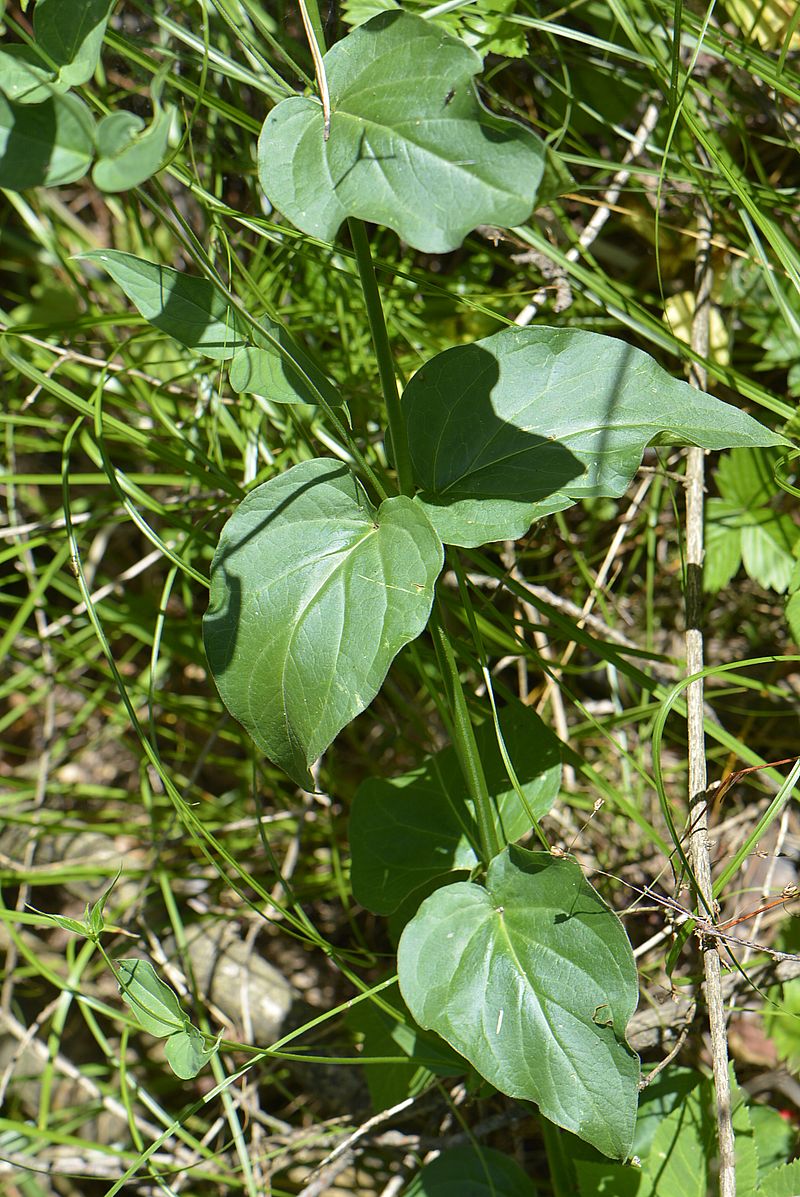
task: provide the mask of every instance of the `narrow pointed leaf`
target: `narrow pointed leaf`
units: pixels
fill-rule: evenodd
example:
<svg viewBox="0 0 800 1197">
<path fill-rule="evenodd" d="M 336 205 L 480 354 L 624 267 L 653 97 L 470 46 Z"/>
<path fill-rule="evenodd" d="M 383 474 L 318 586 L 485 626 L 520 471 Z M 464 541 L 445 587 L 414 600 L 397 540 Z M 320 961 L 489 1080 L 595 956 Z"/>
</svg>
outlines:
<svg viewBox="0 0 800 1197">
<path fill-rule="evenodd" d="M 237 315 L 210 279 L 188 275 L 120 251 L 105 249 L 78 255 L 82 260 L 94 262 L 106 270 L 145 319 L 186 346 L 212 359 L 226 360 L 247 343 L 246 334 L 240 329 Z"/>
<path fill-rule="evenodd" d="M 638 999 L 637 973 L 630 945 L 620 923 L 573 862 L 511 846 L 490 862 L 485 887 L 465 881 L 439 889 L 425 901 L 404 931 L 399 945 L 398 968 L 401 991 L 413 1016 L 425 1028 L 435 1030 L 470 1061 L 487 1080 L 509 1096 L 536 1102 L 546 1118 L 572 1131 L 612 1158 L 626 1158 L 632 1146 L 637 1104 L 638 1060 L 625 1042 L 625 1031 Z"/>
<path fill-rule="evenodd" d="M 444 542 L 471 547 L 493 540 L 521 537 L 535 519 L 565 508 L 584 497 L 621 495 L 628 486 L 648 444 L 658 441 L 699 445 L 712 449 L 734 446 L 779 444 L 784 440 L 739 410 L 672 378 L 648 355 L 618 340 L 579 330 L 539 327 L 505 330 L 477 343 L 447 350 L 426 363 L 410 382 L 403 397 L 414 473 L 422 492 L 418 498 Z"/>
<path fill-rule="evenodd" d="M 301 785 L 310 786 L 308 769 L 341 729 L 373 700 L 397 652 L 424 629 L 430 613 L 434 583 L 443 563 L 442 546 L 424 514 L 407 497 L 388 498 L 376 512 L 354 475 L 337 461 L 314 458 L 251 491 L 224 527 L 212 565 L 210 604 L 203 624 L 206 653 L 223 701 L 263 751 Z"/>
<path fill-rule="evenodd" d="M 164 1037 L 180 1031 L 188 1021 L 173 990 L 159 978 L 153 966 L 149 961 L 137 957 L 117 960 L 117 972 L 121 995 L 143 1028 L 155 1037 Z"/>
<path fill-rule="evenodd" d="M 417 769 L 391 780 L 372 778 L 361 785 L 354 799 L 350 823 L 353 892 L 357 901 L 375 913 L 390 914 L 416 890 L 453 870 L 471 870 L 479 862 L 473 844 L 477 842 L 474 806 L 466 791 L 454 748 L 448 747 L 425 760 Z M 548 812 L 558 795 L 561 777 L 561 762 L 557 738 L 530 708 L 516 701 L 500 711 L 500 724 L 507 750 L 531 813 L 520 799 L 508 779 L 491 720 L 480 727 L 476 736 L 490 794 L 500 815 L 498 829 L 505 843 L 515 841 L 531 829 L 531 814 L 538 819 Z"/>
<path fill-rule="evenodd" d="M 541 141 L 520 124 L 494 116 L 480 105 L 472 79 L 482 68 L 479 54 L 423 18 L 399 12 L 379 14 L 339 42 L 323 57 L 331 101 L 330 136 L 325 140 L 322 106 L 317 99 L 293 96 L 279 103 L 267 117 L 259 143 L 259 178 L 269 200 L 303 232 L 331 241 L 345 217 L 352 216 L 389 226 L 414 247 L 431 253 L 456 249 L 468 232 L 483 222 L 505 226 L 521 223 L 530 214 L 543 169 L 544 153 Z"/>
</svg>

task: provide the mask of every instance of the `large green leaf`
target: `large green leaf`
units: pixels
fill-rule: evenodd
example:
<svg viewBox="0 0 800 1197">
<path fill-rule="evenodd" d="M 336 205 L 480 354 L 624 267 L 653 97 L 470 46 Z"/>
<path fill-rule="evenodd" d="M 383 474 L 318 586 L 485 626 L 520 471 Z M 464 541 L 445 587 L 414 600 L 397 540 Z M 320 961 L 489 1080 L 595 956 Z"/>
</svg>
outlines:
<svg viewBox="0 0 800 1197">
<path fill-rule="evenodd" d="M 397 1104 L 409 1096 L 417 1097 L 430 1086 L 436 1076 L 463 1076 L 468 1067 L 464 1059 L 439 1037 L 429 1032 L 423 1032 L 409 1016 L 396 984 L 382 991 L 380 1002 L 362 1001 L 353 1006 L 347 1016 L 347 1031 L 361 1036 L 364 1058 L 372 1061 L 382 1058 L 384 1062 L 371 1064 L 364 1072 L 374 1110 L 379 1112 Z"/>
<path fill-rule="evenodd" d="M 431 253 L 456 249 L 469 231 L 483 222 L 504 226 L 521 223 L 530 214 L 543 169 L 544 151 L 540 140 L 520 124 L 494 116 L 480 105 L 471 79 L 482 69 L 479 54 L 421 17 L 400 13 L 379 14 L 335 45 L 324 57 L 331 107 L 330 136 L 325 140 L 322 106 L 317 99 L 293 96 L 279 103 L 267 117 L 259 142 L 259 180 L 270 201 L 305 233 L 331 241 L 345 217 L 352 216 L 389 226 L 414 247 Z"/>
<path fill-rule="evenodd" d="M 445 1151 L 417 1172 L 404 1192 L 404 1197 L 535 1197 L 536 1190 L 531 1180 L 514 1159 L 497 1151 L 474 1144 L 466 1144 Z"/>
<path fill-rule="evenodd" d="M 411 894 L 453 870 L 471 870 L 477 864 L 474 804 L 467 794 L 454 748 L 448 746 L 405 775 L 389 780 L 374 778 L 362 783 L 354 799 L 350 823 L 353 892 L 357 901 L 377 914 L 390 914 Z M 528 706 L 515 701 L 500 712 L 500 724 L 506 748 L 527 803 L 527 810 L 509 781 L 491 720 L 479 727 L 476 736 L 490 794 L 499 813 L 499 830 L 504 842 L 513 842 L 531 829 L 531 815 L 539 820 L 550 809 L 558 794 L 562 772 L 558 739 Z"/>
<path fill-rule="evenodd" d="M 713 1156 L 714 1144 L 714 1128 L 705 1085 L 701 1083 L 686 1094 L 681 1103 L 664 1118 L 657 1127 L 643 1168 L 642 1191 L 643 1197 L 672 1197 L 675 1193 L 685 1197 L 705 1197 L 709 1184 L 709 1163 Z"/>
<path fill-rule="evenodd" d="M 125 252 L 104 249 L 77 255 L 83 260 L 97 263 L 111 276 L 147 321 L 190 348 L 212 359 L 226 360 L 248 342 L 235 312 L 210 279 L 185 274 L 171 268 L 159 265 Z"/>
<path fill-rule="evenodd" d="M 434 1030 L 461 1052 L 487 1080 L 511 1097 L 535 1101 L 547 1118 L 579 1135 L 609 1157 L 625 1158 L 630 1152 L 635 1126 L 639 1062 L 625 1042 L 625 1029 L 638 1001 L 637 974 L 630 945 L 620 923 L 573 862 L 511 846 L 489 864 L 485 886 L 464 881 L 439 889 L 425 901 L 402 934 L 398 957 L 400 987 L 409 1009 L 421 1026 Z"/>
<path fill-rule="evenodd" d="M 418 497 L 444 542 L 473 547 L 488 541 L 521 537 L 536 518 L 566 508 L 582 497 L 622 495 L 640 463 L 645 446 L 657 440 L 701 445 L 707 448 L 781 443 L 783 439 L 735 408 L 670 377 L 651 357 L 621 341 L 581 330 L 535 327 L 507 329 L 476 343 L 447 350 L 427 362 L 412 379 L 403 396 L 414 474 L 423 493 Z"/>
<path fill-rule="evenodd" d="M 12 43 L 0 49 L 0 88 L 7 98 L 22 104 L 38 104 L 56 93 L 85 82 L 93 75 L 98 62 L 109 14 L 116 0 L 38 0 L 33 19 L 35 44 Z"/>
<path fill-rule="evenodd" d="M 82 177 L 88 169 L 94 153 L 94 122 L 88 109 L 76 96 L 56 94 L 36 105 L 12 103 L 0 93 L 0 187 L 18 191 L 37 186 L 56 186 L 72 182 Z"/>
<path fill-rule="evenodd" d="M 210 605 L 203 624 L 206 652 L 223 701 L 263 751 L 301 785 L 311 786 L 308 768 L 341 729 L 373 700 L 397 652 L 425 628 L 432 603 L 434 582 L 443 565 L 443 547 L 422 511 L 407 497 L 388 498 L 376 512 L 354 475 L 338 462 L 315 458 L 252 490 L 225 525 L 212 563 Z"/>
<path fill-rule="evenodd" d="M 108 19 L 116 0 L 38 0 L 34 14 L 34 29 L 37 46 L 57 66 L 57 84 L 69 87 L 82 84 L 92 77 L 98 62 Z"/>
</svg>

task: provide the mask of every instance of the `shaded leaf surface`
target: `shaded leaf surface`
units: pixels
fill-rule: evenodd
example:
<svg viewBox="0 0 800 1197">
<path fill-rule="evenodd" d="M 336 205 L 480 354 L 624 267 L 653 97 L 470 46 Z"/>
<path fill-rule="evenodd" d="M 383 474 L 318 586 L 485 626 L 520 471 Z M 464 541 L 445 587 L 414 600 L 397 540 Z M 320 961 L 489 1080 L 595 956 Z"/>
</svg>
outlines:
<svg viewBox="0 0 800 1197">
<path fill-rule="evenodd" d="M 316 394 L 311 390 L 303 377 L 299 374 L 276 352 L 256 347 L 249 347 L 238 350 L 230 366 L 230 381 L 232 389 L 238 393 L 255 393 L 274 403 L 283 404 L 306 403 L 315 405 L 318 401 Z"/>
<path fill-rule="evenodd" d="M 202 1069 L 214 1053 L 214 1048 L 207 1048 L 202 1034 L 193 1026 L 188 1021 L 182 1031 L 168 1038 L 165 1045 L 165 1055 L 175 1075 L 182 1079 L 191 1079 Z"/>
<path fill-rule="evenodd" d="M 353 893 L 357 901 L 377 914 L 390 914 L 414 891 L 455 869 L 471 870 L 479 861 L 472 844 L 477 843 L 473 803 L 467 794 L 454 748 L 448 747 L 425 760 L 419 768 L 392 780 L 373 778 L 361 784 L 353 803 L 350 825 Z M 504 842 L 513 842 L 531 829 L 531 813 L 537 820 L 547 813 L 559 793 L 561 764 L 557 738 L 530 708 L 516 701 L 500 711 L 500 723 L 507 749 L 530 810 L 526 809 L 508 779 L 491 720 L 477 729 L 476 738 L 490 794 L 500 811 L 500 831 Z"/>
<path fill-rule="evenodd" d="M 402 933 L 397 964 L 401 990 L 411 1012 L 423 1028 L 434 1029 L 466 1057 L 487 1080 L 511 1097 L 535 1101 L 547 1118 L 579 1135 L 609 1157 L 624 1158 L 631 1150 L 637 1106 L 638 1059 L 625 1043 L 625 1030 L 638 1000 L 637 973 L 630 946 L 620 923 L 573 862 L 511 846 L 490 863 L 485 887 L 465 881 L 444 887 L 427 899 Z"/>
<path fill-rule="evenodd" d="M 434 583 L 443 563 L 442 545 L 422 512 L 407 497 L 388 498 L 377 512 L 351 471 L 331 459 L 313 459 L 252 490 L 224 527 L 212 565 L 210 604 L 203 624 L 206 652 L 223 701 L 263 751 L 301 785 L 311 786 L 308 767 L 326 748 L 338 732 L 370 703 L 379 689 L 397 652 L 424 629 L 431 609 Z"/>
<path fill-rule="evenodd" d="M 83 260 L 93 261 L 104 268 L 147 321 L 190 348 L 212 359 L 221 360 L 229 358 L 247 343 L 245 334 L 239 327 L 235 312 L 209 279 L 188 275 L 120 251 L 106 249 L 78 255 Z"/>
<path fill-rule="evenodd" d="M 382 992 L 383 1003 L 364 1001 L 353 1006 L 347 1017 L 347 1029 L 362 1036 L 364 1058 L 386 1057 L 387 1062 L 373 1065 L 364 1070 L 374 1110 L 378 1112 L 388 1108 L 411 1096 L 416 1096 L 429 1087 L 435 1075 L 448 1076 L 462 1076 L 468 1067 L 464 1059 L 439 1037 L 429 1032 L 423 1032 L 409 1016 L 395 984 Z M 395 1018 L 384 1008 L 387 1003 L 398 1012 Z"/>
<path fill-rule="evenodd" d="M 38 46 L 58 67 L 57 82 L 65 86 L 76 86 L 89 80 L 96 69 L 109 16 L 116 0 L 37 0 L 34 16 L 34 30 Z"/>
<path fill-rule="evenodd" d="M 143 1028 L 155 1037 L 165 1037 L 182 1029 L 187 1019 L 173 990 L 159 978 L 153 966 L 149 961 L 138 958 L 127 958 L 117 961 L 118 977 L 122 996 Z"/>
<path fill-rule="evenodd" d="M 206 1048 L 204 1037 L 191 1023 L 182 1009 L 175 993 L 158 975 L 150 962 L 139 958 L 127 958 L 117 961 L 117 973 L 121 994 L 142 1027 L 155 1037 L 166 1038 L 165 1051 L 170 1066 L 175 1074 L 184 1080 L 194 1077 L 214 1053 L 215 1048 Z"/>
<path fill-rule="evenodd" d="M 0 93 L 0 186 L 18 191 L 37 186 L 57 186 L 72 182 L 82 177 L 90 166 L 94 152 L 94 122 L 89 110 L 77 97 L 70 95 L 55 95 L 35 105 L 12 103 Z"/>
<path fill-rule="evenodd" d="M 171 120 L 171 109 L 159 109 L 149 127 L 145 129 L 144 121 L 134 114 L 125 111 L 110 113 L 98 125 L 97 140 L 99 157 L 91 173 L 97 188 L 110 193 L 120 192 L 139 185 L 159 170 L 166 152 Z"/>
<path fill-rule="evenodd" d="M 405 1191 L 405 1197 L 535 1197 L 536 1190 L 532 1182 L 514 1159 L 495 1150 L 470 1144 L 444 1151 L 432 1162 L 424 1166 L 414 1177 Z"/>
<path fill-rule="evenodd" d="M 533 521 L 589 496 L 620 496 L 629 484 L 647 445 L 659 439 L 716 449 L 736 445 L 768 445 L 783 440 L 742 412 L 671 377 L 648 355 L 618 340 L 579 330 L 538 327 L 506 330 L 473 344 L 452 348 L 434 357 L 412 378 L 403 396 L 413 468 L 421 493 L 418 498 L 444 542 L 473 547 L 485 542 L 522 536 Z"/>
<path fill-rule="evenodd" d="M 302 231 L 330 241 L 348 215 L 389 226 L 415 248 L 433 253 L 456 249 L 470 230 L 482 223 L 513 226 L 529 216 L 543 169 L 543 146 L 537 137 L 519 124 L 495 117 L 480 105 L 471 79 L 482 69 L 480 55 L 423 18 L 401 13 L 382 13 L 337 43 L 324 57 L 331 102 L 330 137 L 324 140 L 322 106 L 316 98 L 290 97 L 276 106 L 266 119 L 259 142 L 259 180 L 270 201 Z"/>
</svg>

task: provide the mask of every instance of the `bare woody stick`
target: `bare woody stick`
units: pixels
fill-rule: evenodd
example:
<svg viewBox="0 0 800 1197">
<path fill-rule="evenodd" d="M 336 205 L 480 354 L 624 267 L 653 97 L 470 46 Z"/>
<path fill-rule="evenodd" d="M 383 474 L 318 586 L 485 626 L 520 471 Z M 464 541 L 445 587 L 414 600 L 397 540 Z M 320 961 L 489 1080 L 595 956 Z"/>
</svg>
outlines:
<svg viewBox="0 0 800 1197">
<path fill-rule="evenodd" d="M 721 979 L 721 961 L 712 938 L 701 939 L 716 1098 L 719 1153 L 719 1197 L 736 1197 L 735 1163 L 725 1012 Z M 703 679 L 697 679 L 687 689 L 689 802 L 691 830 L 689 848 L 699 913 L 713 921 L 714 912 L 708 832 Z M 688 673 L 695 674 L 704 668 L 704 656 L 701 611 L 703 555 L 704 451 L 699 448 L 689 448 L 687 456 L 686 481 L 686 652 Z M 711 216 L 707 203 L 701 198 L 698 207 L 699 238 L 697 244 L 695 280 L 696 300 L 691 342 L 693 351 L 704 358 L 708 356 L 710 307 L 713 276 L 710 260 Z M 692 386 L 705 390 L 707 375 L 704 366 L 692 363 L 689 379 Z"/>
</svg>

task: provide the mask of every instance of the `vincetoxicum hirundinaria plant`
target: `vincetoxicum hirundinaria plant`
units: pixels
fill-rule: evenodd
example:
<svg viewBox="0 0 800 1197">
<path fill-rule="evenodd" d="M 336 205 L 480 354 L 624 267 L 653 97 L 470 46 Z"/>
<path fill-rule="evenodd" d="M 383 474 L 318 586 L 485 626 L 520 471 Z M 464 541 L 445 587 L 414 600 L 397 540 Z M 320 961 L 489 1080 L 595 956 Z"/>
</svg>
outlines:
<svg viewBox="0 0 800 1197">
<path fill-rule="evenodd" d="M 351 449 L 354 469 L 331 456 L 306 460 L 253 489 L 229 517 L 214 557 L 204 639 L 209 662 L 224 703 L 265 755 L 302 787 L 312 786 L 310 768 L 343 728 L 372 703 L 396 654 L 428 628 L 435 648 L 452 745 L 400 778 L 367 780 L 354 800 L 351 823 L 354 894 L 375 913 L 409 912 L 398 951 L 399 985 L 409 1011 L 421 1028 L 434 1031 L 501 1092 L 537 1103 L 544 1115 L 615 1159 L 630 1155 L 640 1066 L 624 1037 L 637 1000 L 637 971 L 623 927 L 571 860 L 550 855 L 538 823 L 557 798 L 560 774 L 557 740 L 529 708 L 510 703 L 475 729 L 437 591 L 447 546 L 473 547 L 523 536 L 535 521 L 587 497 L 622 495 L 648 445 L 658 441 L 720 448 L 774 444 L 781 439 L 739 411 L 670 377 L 648 355 L 622 342 L 575 328 L 510 328 L 476 343 L 455 346 L 423 364 L 400 397 L 364 220 L 385 224 L 416 250 L 441 253 L 455 249 L 475 225 L 516 225 L 529 217 L 543 173 L 545 148 L 531 130 L 486 111 L 473 86 L 482 61 L 476 52 L 422 18 L 394 11 L 370 19 L 317 61 L 321 96 L 290 96 L 275 106 L 264 123 L 258 146 L 259 181 L 272 204 L 304 234 L 331 241 L 346 221 L 367 310 L 385 407 L 393 472 L 375 473 L 341 419 L 342 394 L 277 320 L 250 318 L 216 278 L 197 279 L 109 250 L 88 255 L 111 274 L 146 318 L 201 354 L 229 364 L 232 389 L 268 395 L 273 402 L 318 404 Z M 544 848 L 535 852 L 515 845 L 533 827 Z M 310 14 L 313 38 L 322 41 L 318 17 Z"/>
</svg>

